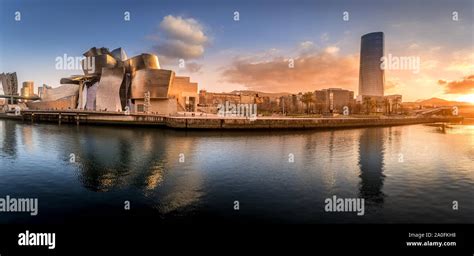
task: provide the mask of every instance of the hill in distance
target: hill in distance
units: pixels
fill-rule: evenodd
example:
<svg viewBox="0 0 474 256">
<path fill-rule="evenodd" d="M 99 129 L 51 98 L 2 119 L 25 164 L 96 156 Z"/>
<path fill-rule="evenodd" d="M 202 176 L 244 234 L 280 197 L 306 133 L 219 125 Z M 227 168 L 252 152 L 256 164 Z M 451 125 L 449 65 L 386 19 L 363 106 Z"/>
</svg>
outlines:
<svg viewBox="0 0 474 256">
<path fill-rule="evenodd" d="M 433 97 L 433 98 L 422 100 L 421 99 L 416 101 L 417 102 L 407 102 L 405 103 L 410 103 L 418 105 L 426 105 L 445 106 L 454 106 L 471 105 L 473 105 L 467 102 L 465 102 L 451 101 L 439 98 Z"/>
</svg>

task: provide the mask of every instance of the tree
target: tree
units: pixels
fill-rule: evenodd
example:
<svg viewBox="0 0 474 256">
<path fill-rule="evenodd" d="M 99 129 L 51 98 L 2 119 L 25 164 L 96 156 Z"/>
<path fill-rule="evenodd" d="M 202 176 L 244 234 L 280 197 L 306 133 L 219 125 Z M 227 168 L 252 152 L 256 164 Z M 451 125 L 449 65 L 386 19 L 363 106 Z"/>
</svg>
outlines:
<svg viewBox="0 0 474 256">
<path fill-rule="evenodd" d="M 313 95 L 313 93 L 309 92 L 302 94 L 302 96 L 301 101 L 306 104 L 306 108 L 308 113 L 309 113 L 309 107 L 312 102 L 314 102 Z"/>
<path fill-rule="evenodd" d="M 385 98 L 383 99 L 385 111 L 386 114 L 391 114 L 391 103 L 389 99 L 388 98 Z"/>
<path fill-rule="evenodd" d="M 363 104 L 366 111 L 366 114 L 369 114 L 371 109 L 372 101 L 370 97 L 363 97 Z"/>
<path fill-rule="evenodd" d="M 394 111 L 397 115 L 398 113 L 398 112 L 401 101 L 399 97 L 395 97 L 393 100 Z"/>
</svg>

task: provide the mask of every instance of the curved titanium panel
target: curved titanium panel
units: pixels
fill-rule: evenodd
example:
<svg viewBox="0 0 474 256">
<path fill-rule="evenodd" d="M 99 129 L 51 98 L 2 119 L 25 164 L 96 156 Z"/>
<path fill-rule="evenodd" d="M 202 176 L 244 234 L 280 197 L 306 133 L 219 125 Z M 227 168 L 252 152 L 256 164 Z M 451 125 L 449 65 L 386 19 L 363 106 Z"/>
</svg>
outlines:
<svg viewBox="0 0 474 256">
<path fill-rule="evenodd" d="M 93 47 L 88 50 L 88 51 L 83 54 L 85 57 L 89 57 L 101 55 L 106 54 L 110 54 L 108 48 L 103 47 L 99 48 L 95 47 Z"/>
<path fill-rule="evenodd" d="M 102 68 L 102 74 L 97 91 L 96 98 L 96 110 L 117 111 L 122 111 L 120 96 L 120 87 L 121 87 L 125 72 L 124 68 Z"/>
<path fill-rule="evenodd" d="M 12 72 L 14 73 L 4 73 L 0 74 L 0 79 L 2 82 L 3 90 L 5 95 L 18 95 L 18 85 L 16 72 Z"/>
<path fill-rule="evenodd" d="M 112 56 L 118 61 L 126 61 L 124 60 L 128 59 L 127 55 L 123 49 L 121 48 L 116 48 L 118 49 L 114 49 L 111 53 Z"/>
<path fill-rule="evenodd" d="M 78 96 L 79 89 L 79 85 L 73 84 L 65 84 L 55 88 L 49 88 L 45 87 L 43 90 L 42 101 L 53 101 L 67 97 L 72 96 Z"/>
<path fill-rule="evenodd" d="M 95 82 L 95 83 L 88 87 L 87 88 L 87 98 L 85 108 L 87 110 L 95 110 L 96 104 L 96 95 L 99 82 Z"/>
<path fill-rule="evenodd" d="M 112 68 L 116 66 L 117 65 L 117 61 L 112 55 L 106 54 L 102 54 L 104 55 L 100 55 L 89 57 L 87 57 L 81 61 L 81 64 L 85 75 L 99 75 L 101 74 L 102 68 Z"/>
<path fill-rule="evenodd" d="M 84 85 L 82 88 L 82 91 L 79 92 L 79 100 L 77 108 L 82 110 L 86 108 L 87 98 L 87 94 L 88 90 L 87 86 Z"/>
<path fill-rule="evenodd" d="M 168 98 L 169 89 L 174 77 L 174 72 L 169 70 L 157 69 L 147 69 L 143 70 L 138 70 L 135 75 L 132 79 L 131 88 L 131 99 L 143 99 L 146 92 L 149 91 L 150 93 L 150 98 Z"/>
<path fill-rule="evenodd" d="M 53 101 L 36 101 L 34 102 L 30 101 L 26 102 L 26 106 L 27 105 L 29 109 L 38 110 L 67 110 L 76 108 L 77 98 L 79 98 L 75 95 L 71 95 L 73 96 L 70 96 Z"/>
<path fill-rule="evenodd" d="M 61 78 L 60 80 L 60 84 L 78 84 L 79 86 L 80 81 L 78 80 L 74 80 L 70 78 Z"/>
<path fill-rule="evenodd" d="M 148 54 L 144 53 L 144 54 L 139 55 L 126 60 L 125 65 L 127 69 L 127 71 L 133 74 L 136 71 L 144 69 L 160 69 L 159 61 L 157 56 L 152 54 Z"/>
</svg>

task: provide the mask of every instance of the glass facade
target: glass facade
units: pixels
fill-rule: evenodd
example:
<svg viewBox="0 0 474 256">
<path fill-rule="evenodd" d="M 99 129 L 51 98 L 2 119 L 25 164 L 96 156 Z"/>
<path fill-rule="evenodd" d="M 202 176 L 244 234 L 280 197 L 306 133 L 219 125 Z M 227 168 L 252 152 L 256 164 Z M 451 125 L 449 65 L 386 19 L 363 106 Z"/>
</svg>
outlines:
<svg viewBox="0 0 474 256">
<path fill-rule="evenodd" d="M 359 95 L 368 96 L 384 96 L 384 71 L 381 67 L 382 61 L 381 59 L 384 55 L 384 36 L 383 32 L 374 32 L 362 36 L 361 39 L 360 65 L 359 82 Z"/>
</svg>

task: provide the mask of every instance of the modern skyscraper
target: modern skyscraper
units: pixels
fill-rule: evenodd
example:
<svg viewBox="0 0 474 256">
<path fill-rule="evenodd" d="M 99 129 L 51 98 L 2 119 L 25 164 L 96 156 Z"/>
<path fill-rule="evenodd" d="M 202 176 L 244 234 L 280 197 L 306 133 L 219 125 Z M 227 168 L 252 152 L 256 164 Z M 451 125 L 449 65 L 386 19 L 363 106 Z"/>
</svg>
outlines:
<svg viewBox="0 0 474 256">
<path fill-rule="evenodd" d="M 384 36 L 383 32 L 374 32 L 372 33 L 366 34 L 361 37 L 360 67 L 359 80 L 359 95 L 358 99 L 360 99 L 364 96 L 384 96 L 384 71 L 381 67 L 382 60 L 381 59 L 384 55 Z"/>
</svg>

